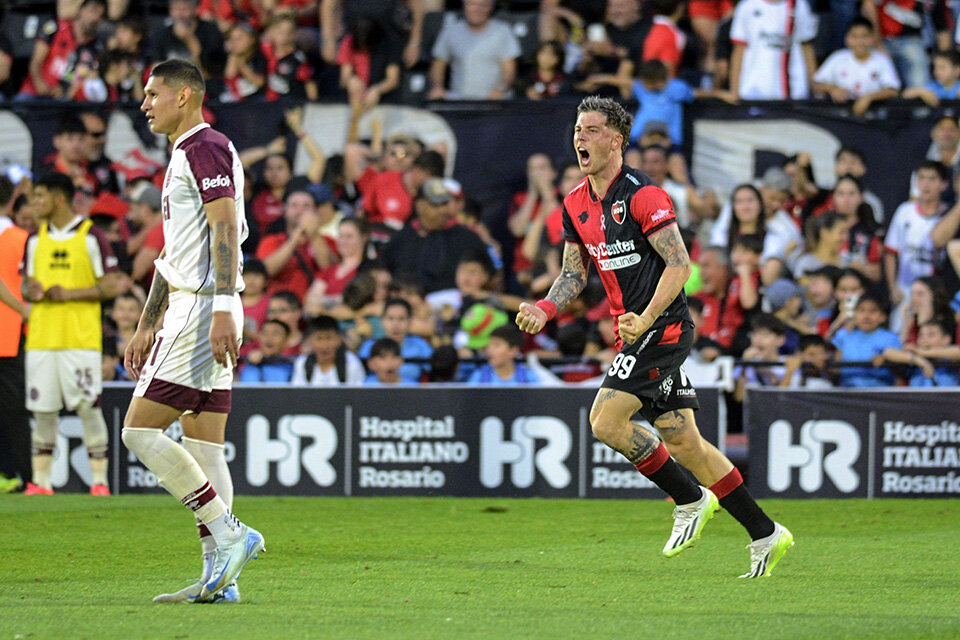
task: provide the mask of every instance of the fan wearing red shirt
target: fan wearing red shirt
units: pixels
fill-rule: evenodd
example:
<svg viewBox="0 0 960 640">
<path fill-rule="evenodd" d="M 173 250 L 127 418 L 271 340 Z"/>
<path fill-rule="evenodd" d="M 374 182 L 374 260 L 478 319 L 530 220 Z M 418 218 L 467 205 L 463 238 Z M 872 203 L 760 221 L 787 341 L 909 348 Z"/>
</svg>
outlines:
<svg viewBox="0 0 960 640">
<path fill-rule="evenodd" d="M 653 4 L 656 14 L 654 18 L 653 25 L 643 43 L 643 61 L 655 59 L 664 63 L 670 72 L 670 77 L 675 77 L 681 62 L 686 42 L 686 36 L 677 26 L 677 21 L 682 17 L 685 4 L 685 0 L 653 0 Z"/>
<path fill-rule="evenodd" d="M 519 275 L 522 284 L 527 284 L 521 274 L 530 270 L 534 264 L 523 255 L 523 238 L 527 235 L 532 223 L 541 217 L 548 215 L 560 205 L 558 191 L 555 185 L 557 174 L 553 162 L 546 153 L 534 153 L 527 159 L 527 173 L 528 185 L 526 190 L 515 194 L 507 222 L 508 228 L 516 240 L 513 262 L 513 271 Z"/>
<path fill-rule="evenodd" d="M 401 229 L 413 211 L 413 199 L 425 181 L 431 177 L 442 177 L 444 172 L 444 159 L 437 151 L 429 150 L 420 154 L 411 167 L 404 171 L 389 171 L 378 174 L 370 181 L 370 185 L 363 197 L 362 206 L 370 225 L 384 225 L 393 230 Z"/>
<path fill-rule="evenodd" d="M 78 66 L 96 68 L 102 45 L 97 36 L 97 29 L 106 11 L 105 0 L 83 0 L 75 20 L 62 20 L 46 23 L 35 41 L 33 53 L 29 65 L 29 73 L 20 89 L 22 95 L 61 98 L 70 82 L 73 70 Z"/>
<path fill-rule="evenodd" d="M 589 416 L 594 436 L 624 455 L 644 476 L 670 495 L 676 505 L 673 531 L 662 553 L 671 558 L 693 544 L 710 518 L 722 506 L 741 523 L 751 536 L 751 568 L 744 577 L 767 576 L 792 543 L 792 535 L 781 525 L 774 523 L 754 501 L 733 464 L 715 447 L 701 437 L 695 424 L 696 392 L 681 367 L 692 349 L 693 324 L 682 289 L 692 270 L 670 198 L 644 174 L 623 166 L 622 155 L 629 139 L 633 118 L 614 100 L 589 96 L 580 103 L 573 139 L 579 163 L 587 178 L 563 199 L 565 244 L 562 270 L 545 298 L 535 304 L 522 303 L 516 321 L 521 329 L 534 334 L 581 293 L 586 284 L 590 261 L 597 267 L 617 328 L 617 353 L 600 387 Z M 662 441 L 631 419 L 638 412 L 658 430 Z M 694 483 L 681 469 L 678 462 L 687 467 L 706 488 Z"/>
<path fill-rule="evenodd" d="M 296 33 L 296 21 L 288 14 L 278 14 L 273 20 L 268 28 L 261 49 L 267 61 L 267 79 L 265 97 L 267 101 L 274 101 L 284 97 L 305 98 L 314 102 L 319 96 L 317 85 L 313 78 L 313 70 L 304 53 L 297 48 L 295 43 Z"/>
</svg>

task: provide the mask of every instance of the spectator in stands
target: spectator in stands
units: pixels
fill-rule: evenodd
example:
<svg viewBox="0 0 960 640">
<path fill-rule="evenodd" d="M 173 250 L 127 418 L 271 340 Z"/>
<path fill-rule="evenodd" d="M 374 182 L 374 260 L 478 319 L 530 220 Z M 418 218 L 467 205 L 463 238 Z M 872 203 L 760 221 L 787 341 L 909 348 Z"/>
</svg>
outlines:
<svg viewBox="0 0 960 640">
<path fill-rule="evenodd" d="M 284 97 L 313 101 L 318 99 L 319 91 L 313 76 L 314 71 L 304 52 L 297 48 L 296 41 L 297 22 L 290 14 L 280 13 L 275 16 L 265 31 L 261 48 L 267 62 L 267 78 L 265 98 L 269 101 L 274 101 Z"/>
<path fill-rule="evenodd" d="M 827 94 L 834 103 L 845 103 L 853 101 L 851 110 L 854 115 L 862 116 L 873 103 L 898 96 L 901 84 L 891 60 L 887 55 L 875 50 L 876 45 L 874 31 L 870 22 L 864 18 L 855 18 L 848 27 L 845 39 L 846 48 L 832 53 L 819 68 L 814 76 L 814 93 Z"/>
<path fill-rule="evenodd" d="M 223 76 L 225 90 L 220 97 L 221 102 L 234 102 L 246 100 L 262 94 L 267 78 L 267 61 L 261 50 L 256 32 L 249 23 L 238 23 L 229 28 L 225 45 L 227 56 Z"/>
<path fill-rule="evenodd" d="M 847 221 L 836 212 L 830 211 L 809 219 L 805 225 L 805 232 L 807 243 L 807 250 L 799 256 L 793 266 L 793 275 L 795 279 L 801 280 L 805 274 L 827 265 L 838 267 L 846 267 L 849 256 L 845 256 L 842 250 L 848 238 L 849 227 Z"/>
<path fill-rule="evenodd" d="M 960 360 L 960 351 L 952 343 L 953 330 L 951 326 L 937 320 L 930 320 L 919 326 L 916 349 L 910 350 L 895 348 L 886 348 L 880 357 L 887 362 L 911 365 L 907 373 L 908 384 L 912 387 L 953 387 L 958 385 L 957 368 L 936 367 L 930 359 L 919 354 L 919 352 L 949 353 L 951 360 Z"/>
<path fill-rule="evenodd" d="M 146 50 L 147 24 L 145 20 L 139 17 L 128 15 L 118 22 L 113 34 L 107 42 L 107 50 L 112 51 L 119 51 L 133 56 L 131 60 L 133 66 L 142 78 L 148 67 L 150 60 Z"/>
<path fill-rule="evenodd" d="M 245 383 L 290 383 L 293 371 L 293 361 L 288 357 L 283 355 L 284 348 L 289 338 L 290 332 L 289 328 L 285 323 L 278 320 L 266 320 L 260 329 L 259 334 L 258 348 L 247 354 L 245 364 L 240 368 L 238 381 Z"/>
<path fill-rule="evenodd" d="M 105 149 L 107 129 L 107 122 L 101 114 L 91 111 L 86 111 L 79 114 L 85 130 L 85 154 L 88 162 L 87 169 L 95 178 L 99 188 L 108 191 L 113 194 L 119 194 L 120 189 L 116 174 L 112 167 L 112 160 L 105 155 Z"/>
<path fill-rule="evenodd" d="M 678 182 L 672 179 L 669 174 L 669 159 L 670 153 L 668 149 L 659 145 L 652 145 L 642 149 L 642 171 L 650 177 L 654 184 L 666 191 L 673 203 L 676 216 L 681 227 L 688 228 L 695 230 L 702 221 L 714 219 L 717 213 L 716 199 L 712 192 L 706 192 L 702 195 L 691 185 Z"/>
<path fill-rule="evenodd" d="M 392 232 L 401 229 L 407 221 L 413 211 L 414 197 L 429 178 L 441 178 L 444 170 L 443 158 L 438 152 L 430 150 L 419 155 L 410 168 L 403 171 L 389 171 L 381 173 L 371 180 L 363 198 L 363 208 L 368 222 L 372 225 L 381 225 Z"/>
<path fill-rule="evenodd" d="M 452 345 L 440 345 L 433 353 L 430 364 L 429 382 L 434 383 L 441 383 L 456 382 L 458 378 L 459 358 L 457 351 Z"/>
<path fill-rule="evenodd" d="M 780 167 L 770 167 L 761 178 L 759 189 L 763 200 L 765 224 L 764 249 L 761 261 L 764 283 L 768 284 L 783 276 L 784 272 L 803 251 L 804 241 L 797 222 L 784 208 L 790 197 L 791 179 Z"/>
<path fill-rule="evenodd" d="M 936 276 L 925 276 L 915 279 L 910 288 L 909 304 L 904 307 L 899 336 L 902 344 L 906 346 L 918 344 L 918 334 L 920 327 L 931 321 L 941 323 L 948 327 L 949 334 L 953 336 L 956 326 L 953 312 L 950 306 L 950 296 L 941 279 Z"/>
<path fill-rule="evenodd" d="M 842 387 L 872 387 L 891 386 L 895 382 L 893 374 L 887 368 L 877 368 L 882 361 L 884 351 L 891 348 L 899 349 L 901 345 L 898 336 L 884 327 L 887 320 L 886 301 L 874 291 L 866 291 L 859 299 L 856 305 L 852 331 L 842 327 L 834 336 L 833 343 L 837 349 L 836 359 L 841 362 L 846 361 L 857 362 L 862 361 L 873 362 L 876 366 L 872 368 L 858 367 L 844 367 L 840 369 L 839 380 Z"/>
<path fill-rule="evenodd" d="M 32 234 L 38 230 L 39 224 L 36 216 L 34 204 L 30 200 L 25 194 L 22 194 L 14 200 L 13 209 L 13 219 L 16 226 Z"/>
<path fill-rule="evenodd" d="M 164 246 L 164 238 L 162 224 L 162 191 L 147 179 L 140 179 L 132 185 L 128 193 L 130 204 L 128 219 L 140 229 L 127 240 L 127 254 L 134 257 L 131 274 L 134 281 L 139 282 L 149 281 L 153 274 L 154 264 Z"/>
<path fill-rule="evenodd" d="M 400 84 L 402 64 L 402 53 L 399 42 L 389 37 L 377 21 L 364 17 L 360 17 L 342 40 L 337 55 L 336 62 L 340 67 L 340 85 L 347 92 L 350 105 L 359 105 L 361 113 L 367 111 L 379 104 L 382 98 L 391 94 Z"/>
<path fill-rule="evenodd" d="M 547 154 L 538 152 L 529 156 L 526 163 L 527 183 L 526 190 L 515 194 L 508 214 L 507 227 L 515 239 L 515 250 L 513 258 L 512 269 L 521 285 L 528 286 L 532 279 L 531 269 L 533 265 L 523 254 L 523 242 L 535 221 L 546 216 L 558 208 L 562 198 L 555 184 L 557 174 L 552 160 Z"/>
<path fill-rule="evenodd" d="M 745 347 L 745 323 L 755 310 L 759 310 L 760 294 L 760 275 L 759 268 L 762 246 L 760 240 L 754 236 L 740 236 L 734 241 L 730 251 L 730 262 L 734 275 L 730 283 L 724 299 L 723 313 L 720 318 L 720 326 L 716 340 L 734 355 L 741 353 Z"/>
<path fill-rule="evenodd" d="M 401 353 L 400 347 L 397 342 L 389 337 L 385 337 L 377 340 L 372 343 L 367 361 L 367 366 L 371 372 L 365 379 L 363 384 L 369 386 L 413 384 L 419 381 L 415 379 L 410 379 L 402 375 L 402 370 L 404 366 L 404 358 Z"/>
<path fill-rule="evenodd" d="M 675 78 L 669 78 L 668 68 L 661 60 L 648 60 L 643 63 L 639 70 L 639 79 L 632 82 L 633 95 L 639 103 L 639 109 L 635 115 L 630 142 L 637 143 L 646 126 L 651 122 L 666 123 L 670 140 L 679 145 L 682 141 L 683 117 L 683 105 L 694 101 L 694 91 L 684 82 Z"/>
<path fill-rule="evenodd" d="M 252 214 L 262 236 L 278 232 L 283 223 L 284 202 L 287 186 L 292 176 L 292 168 L 289 160 L 285 154 L 286 143 L 284 138 L 279 137 L 265 147 L 259 147 L 245 150 L 241 155 L 246 167 L 263 159 L 262 181 L 258 185 L 251 203 Z"/>
<path fill-rule="evenodd" d="M 307 340 L 311 349 L 309 354 L 302 355 L 295 359 L 291 383 L 300 385 L 323 386 L 353 385 L 362 384 L 366 376 L 362 362 L 356 355 L 345 348 L 337 321 L 329 316 L 320 316 L 311 320 Z"/>
<path fill-rule="evenodd" d="M 291 291 L 301 300 L 318 272 L 333 263 L 334 256 L 329 244 L 321 232 L 321 220 L 317 212 L 318 206 L 329 204 L 329 200 L 322 200 L 333 195 L 328 189 L 321 194 L 319 190 L 303 188 L 289 192 L 286 197 L 284 218 L 287 230 L 264 237 L 257 249 L 257 258 L 263 261 L 270 279 L 268 291 L 272 293 L 283 290 Z"/>
<path fill-rule="evenodd" d="M 724 80 L 727 72 L 720 74 L 717 66 L 718 58 L 722 58 L 725 66 L 729 57 L 717 51 L 717 43 L 722 40 L 718 36 L 721 23 L 726 24 L 727 40 L 729 42 L 729 24 L 733 13 L 734 3 L 730 0 L 689 0 L 687 11 L 693 32 L 703 45 L 703 54 L 701 70 L 708 74 L 713 75 L 715 88 L 724 86 L 716 80 Z"/>
<path fill-rule="evenodd" d="M 494 10 L 494 0 L 463 0 L 464 18 L 444 25 L 437 37 L 432 50 L 432 61 L 429 74 L 431 89 L 428 95 L 430 99 L 477 100 L 500 100 L 511 97 L 513 84 L 516 78 L 516 61 L 521 52 L 519 43 L 508 24 L 491 17 Z M 445 89 L 445 78 L 450 67 L 450 87 Z"/>
<path fill-rule="evenodd" d="M 301 324 L 303 320 L 302 306 L 299 298 L 292 291 L 280 291 L 271 295 L 268 303 L 267 320 L 278 320 L 284 323 L 289 329 L 289 334 L 283 350 L 283 355 L 291 357 L 298 356 L 303 349 L 304 336 L 301 330 Z"/>
<path fill-rule="evenodd" d="M 98 76 L 87 81 L 83 90 L 83 96 L 78 96 L 73 99 L 111 103 L 142 102 L 144 97 L 142 70 L 138 69 L 136 55 L 118 50 L 109 50 L 99 60 Z"/>
<path fill-rule="evenodd" d="M 731 33 L 733 50 L 730 68 L 730 91 L 742 100 L 778 100 L 805 99 L 809 97 L 811 80 L 816 67 L 815 54 L 811 43 L 817 33 L 818 23 L 807 0 L 743 0 L 735 7 Z M 784 64 L 785 55 L 789 64 Z"/>
<path fill-rule="evenodd" d="M 829 389 L 834 386 L 832 380 L 834 376 L 828 368 L 831 356 L 829 343 L 821 336 L 817 334 L 808 334 L 800 337 L 796 353 L 785 358 L 784 363 L 784 373 L 779 386 L 794 388 Z"/>
<path fill-rule="evenodd" d="M 952 16 L 944 0 L 932 0 L 928 2 L 917 0 L 875 0 L 861 4 L 861 12 L 872 24 L 892 58 L 903 85 L 913 87 L 924 86 L 929 79 L 929 68 L 930 62 L 925 45 L 923 32 L 927 24 L 931 25 L 936 35 L 936 49 L 953 49 L 951 29 Z"/>
<path fill-rule="evenodd" d="M 815 333 L 811 320 L 804 312 L 804 301 L 802 288 L 793 281 L 788 279 L 781 279 L 764 288 L 763 297 L 763 309 L 774 316 L 786 326 L 786 340 L 781 351 L 792 354 L 797 348 L 800 336 Z"/>
<path fill-rule="evenodd" d="M 336 241 L 336 250 L 340 260 L 320 271 L 307 293 L 304 302 L 308 315 L 319 315 L 323 309 L 327 309 L 342 301 L 342 295 L 345 287 L 357 274 L 367 260 L 367 256 L 369 237 L 368 226 L 362 219 L 354 217 L 340 219 L 338 234 Z"/>
<path fill-rule="evenodd" d="M 738 236 L 755 235 L 763 242 L 766 235 L 766 222 L 762 196 L 759 190 L 751 184 L 742 184 L 735 187 L 731 194 L 730 202 L 731 212 L 729 228 L 722 246 L 731 247 Z"/>
<path fill-rule="evenodd" d="M 943 165 L 927 159 L 916 168 L 916 180 L 919 197 L 916 201 L 908 201 L 900 205 L 894 215 L 885 238 L 884 270 L 885 280 L 889 288 L 891 299 L 894 305 L 909 304 L 908 295 L 911 285 L 917 277 L 933 275 L 936 253 L 930 234 L 944 210 L 940 197 L 946 187 L 946 171 Z M 894 316 L 894 331 L 900 330 L 900 316 L 899 310 Z"/>
<path fill-rule="evenodd" d="M 956 117 L 946 114 L 938 117 L 931 131 L 931 145 L 928 150 L 926 159 L 933 160 L 954 171 L 960 168 L 960 126 Z M 915 175 L 910 193 L 913 198 L 917 197 L 915 181 Z"/>
<path fill-rule="evenodd" d="M 266 269 L 261 261 L 254 259 L 244 260 L 243 271 L 244 290 L 240 293 L 244 312 L 243 344 L 241 349 L 248 344 L 252 345 L 257 340 L 259 330 L 267 318 L 270 304 L 270 299 L 266 292 L 268 281 Z M 289 330 L 284 339 L 289 338 Z"/>
<path fill-rule="evenodd" d="M 843 262 L 858 270 L 871 280 L 879 280 L 881 275 L 880 263 L 883 252 L 882 230 L 876 220 L 870 205 L 864 202 L 862 185 L 859 180 L 850 175 L 846 175 L 837 180 L 832 193 L 832 203 L 835 211 L 844 221 L 848 230 L 845 244 L 843 248 Z"/>
<path fill-rule="evenodd" d="M 394 275 L 407 277 L 423 284 L 426 293 L 454 287 L 457 262 L 459 256 L 472 251 L 486 252 L 486 246 L 476 234 L 450 219 L 447 214 L 450 193 L 442 180 L 436 178 L 425 181 L 413 204 L 418 218 L 401 230 L 384 249 L 383 258 L 387 267 Z"/>
<path fill-rule="evenodd" d="M 412 67 L 420 60 L 423 35 L 423 18 L 429 4 L 423 0 L 381 0 L 374 2 L 362 2 L 339 0 L 323 0 L 320 4 L 320 21 L 322 32 L 322 43 L 321 52 L 324 60 L 333 65 L 337 54 L 338 30 L 339 25 L 336 19 L 338 13 L 342 13 L 342 23 L 349 32 L 360 19 L 372 20 L 384 31 L 386 39 L 393 41 L 395 46 L 403 49 L 403 61 L 406 67 Z M 435 6 L 429 10 L 442 10 Z"/>
<path fill-rule="evenodd" d="M 101 373 L 103 382 L 114 381 L 127 381 L 129 377 L 118 354 L 118 349 L 115 340 L 105 335 L 102 342 L 101 359 Z"/>
<path fill-rule="evenodd" d="M 849 174 L 858 179 L 863 186 L 867 170 L 866 157 L 862 151 L 848 146 L 843 146 L 836 152 L 834 173 L 837 179 Z M 868 190 L 863 190 L 863 200 L 872 210 L 876 222 L 881 224 L 885 221 L 883 203 L 876 195 Z"/>
<path fill-rule="evenodd" d="M 527 288 L 531 295 L 545 294 L 560 272 L 563 241 L 562 218 L 562 203 L 558 200 L 557 204 L 552 210 L 534 218 L 523 238 L 520 249 L 524 259 L 531 264 L 531 280 Z M 584 177 L 577 164 L 566 165 L 563 170 L 558 190 L 558 199 L 573 190 Z"/>
<path fill-rule="evenodd" d="M 760 313 L 751 320 L 750 343 L 743 353 L 743 360 L 764 362 L 764 365 L 741 365 L 735 368 L 734 375 L 736 382 L 733 398 L 738 402 L 743 402 L 746 386 L 779 386 L 786 372 L 779 351 L 786 339 L 786 326 L 772 314 Z"/>
<path fill-rule="evenodd" d="M 686 5 L 686 0 L 652 0 L 651 4 L 654 12 L 653 25 L 644 40 L 642 54 L 644 62 L 655 60 L 664 64 L 670 78 L 676 77 L 686 45 L 686 35 L 677 27 L 677 22 L 683 15 Z M 679 140 L 679 136 L 675 136 L 674 140 Z"/>
<path fill-rule="evenodd" d="M 143 302 L 138 296 L 129 292 L 118 294 L 114 300 L 109 315 L 116 330 L 115 339 L 117 352 L 123 353 L 129 341 L 135 333 L 143 307 Z"/>
<path fill-rule="evenodd" d="M 27 76 L 20 89 L 20 97 L 27 99 L 33 97 L 63 98 L 73 78 L 74 72 L 79 68 L 95 69 L 102 49 L 102 44 L 97 35 L 99 25 L 103 19 L 106 8 L 105 0 L 84 0 L 75 19 L 60 18 L 55 24 L 52 20 L 42 26 L 35 42 Z"/>
<path fill-rule="evenodd" d="M 468 380 L 469 384 L 508 386 L 523 384 L 541 384 L 545 381 L 538 372 L 517 361 L 522 349 L 524 342 L 523 336 L 513 324 L 505 324 L 493 330 L 489 338 L 489 342 L 484 351 L 487 363 L 474 370 Z"/>
<path fill-rule="evenodd" d="M 71 178 L 76 189 L 89 196 L 96 194 L 100 187 L 96 177 L 90 170 L 90 161 L 87 155 L 87 131 L 81 119 L 75 115 L 65 115 L 56 128 L 53 139 L 54 153 L 45 158 L 42 164 L 42 171 L 53 171 L 63 173 Z"/>
<path fill-rule="evenodd" d="M 701 302 L 703 307 L 701 335 L 720 343 L 721 318 L 724 313 L 726 305 L 726 295 L 732 276 L 730 266 L 729 255 L 725 248 L 720 246 L 709 246 L 701 250 L 697 263 L 700 268 L 701 286 L 696 296 Z"/>
<path fill-rule="evenodd" d="M 610 93 L 602 91 L 602 84 L 620 86 L 619 97 L 626 99 L 630 97 L 630 83 L 643 61 L 643 44 L 652 26 L 652 19 L 642 17 L 640 2 L 636 0 L 608 0 L 604 24 L 590 24 L 587 28 L 587 40 L 583 46 L 583 56 L 573 80 L 575 89 L 586 92 L 600 92 L 602 96 Z M 612 76 L 617 77 L 615 82 L 610 81 Z"/>
<path fill-rule="evenodd" d="M 158 59 L 178 58 L 188 60 L 200 68 L 207 78 L 223 69 L 222 55 L 224 48 L 223 38 L 218 27 L 214 22 L 198 19 L 196 0 L 169 0 L 168 8 L 169 12 L 165 27 L 153 44 Z"/>
<path fill-rule="evenodd" d="M 556 41 L 543 41 L 538 46 L 535 56 L 535 66 L 521 82 L 521 94 L 531 100 L 550 99 L 570 94 L 571 89 L 564 69 L 565 61 L 565 52 L 561 43 Z"/>
<path fill-rule="evenodd" d="M 838 312 L 838 301 L 836 295 L 836 287 L 842 272 L 838 267 L 828 265 L 806 273 L 801 281 L 806 293 L 806 305 L 807 313 L 813 323 L 813 327 L 819 335 L 827 335 Z"/>
<path fill-rule="evenodd" d="M 859 298 L 867 289 L 868 282 L 860 272 L 854 269 L 849 268 L 842 271 L 834 289 L 834 297 L 837 303 L 837 314 L 824 336 L 829 340 L 842 326 L 852 331 L 856 305 Z"/>
<path fill-rule="evenodd" d="M 406 380 L 413 382 L 419 382 L 428 371 L 428 361 L 432 354 L 433 350 L 429 343 L 421 337 L 409 333 L 412 314 L 412 308 L 409 302 L 401 298 L 393 298 L 386 301 L 381 318 L 381 323 L 386 338 L 393 340 L 399 347 L 403 360 L 417 359 L 423 362 L 403 364 L 400 370 L 401 376 Z M 357 353 L 362 359 L 372 358 L 372 350 L 377 342 L 371 338 L 364 342 L 360 347 Z"/>
<path fill-rule="evenodd" d="M 933 70 L 933 79 L 922 86 L 909 86 L 902 93 L 902 97 L 906 99 L 918 98 L 931 107 L 938 107 L 941 100 L 955 100 L 960 98 L 960 53 L 953 49 L 935 51 L 932 56 Z"/>
</svg>

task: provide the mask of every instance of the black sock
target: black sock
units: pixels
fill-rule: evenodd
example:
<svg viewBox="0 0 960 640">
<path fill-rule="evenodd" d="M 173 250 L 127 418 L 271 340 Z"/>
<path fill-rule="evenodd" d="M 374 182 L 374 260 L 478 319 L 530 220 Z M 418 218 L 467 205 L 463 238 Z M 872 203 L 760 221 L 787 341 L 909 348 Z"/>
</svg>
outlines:
<svg viewBox="0 0 960 640">
<path fill-rule="evenodd" d="M 752 540 L 757 540 L 771 535 L 774 530 L 774 523 L 759 506 L 743 483 L 719 500 L 721 507 L 729 512 L 748 532 Z"/>
<path fill-rule="evenodd" d="M 701 488 L 690 479 L 681 466 L 670 457 L 658 470 L 646 476 L 660 488 L 669 494 L 677 505 L 683 505 L 698 501 L 703 495 Z"/>
</svg>

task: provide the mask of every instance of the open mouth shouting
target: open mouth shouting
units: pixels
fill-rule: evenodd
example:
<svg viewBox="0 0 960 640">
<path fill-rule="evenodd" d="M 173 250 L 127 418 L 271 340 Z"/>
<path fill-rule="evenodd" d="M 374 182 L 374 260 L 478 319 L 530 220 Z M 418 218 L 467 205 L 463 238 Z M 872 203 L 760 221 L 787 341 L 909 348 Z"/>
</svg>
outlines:
<svg viewBox="0 0 960 640">
<path fill-rule="evenodd" d="M 583 169 L 589 166 L 590 160 L 590 154 L 584 146 L 580 145 L 577 148 L 578 158 L 581 168 Z"/>
</svg>

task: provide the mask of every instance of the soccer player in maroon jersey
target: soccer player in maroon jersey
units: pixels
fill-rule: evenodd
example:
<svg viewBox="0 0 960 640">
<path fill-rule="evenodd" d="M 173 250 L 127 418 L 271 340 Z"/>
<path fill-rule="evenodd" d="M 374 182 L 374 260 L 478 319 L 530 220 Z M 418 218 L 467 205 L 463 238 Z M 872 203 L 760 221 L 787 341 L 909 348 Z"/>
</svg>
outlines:
<svg viewBox="0 0 960 640">
<path fill-rule="evenodd" d="M 581 293 L 586 283 L 590 259 L 597 266 L 617 328 L 617 355 L 607 373 L 590 412 L 591 429 L 598 439 L 623 454 L 639 471 L 671 496 L 676 504 L 673 530 L 662 554 L 672 558 L 694 543 L 708 520 L 721 505 L 746 528 L 751 537 L 751 569 L 741 577 L 767 576 L 794 541 L 788 529 L 770 519 L 750 495 L 736 467 L 714 446 L 702 438 L 695 423 L 696 393 L 681 367 L 692 347 L 693 325 L 682 289 L 692 270 L 669 196 L 644 174 L 624 166 L 621 157 L 628 141 L 633 118 L 614 100 L 588 96 L 579 106 L 573 141 L 581 170 L 588 177 L 563 198 L 564 251 L 561 271 L 545 298 L 534 304 L 522 303 L 515 322 L 523 330 L 534 334 Z M 630 421 L 637 412 L 656 427 L 662 442 L 645 428 Z M 698 486 L 680 469 L 681 464 L 692 472 L 703 486 Z"/>
</svg>

